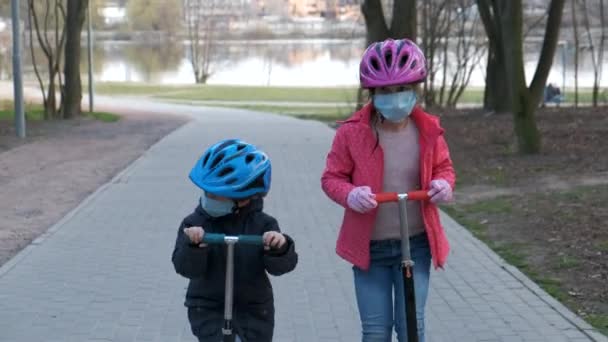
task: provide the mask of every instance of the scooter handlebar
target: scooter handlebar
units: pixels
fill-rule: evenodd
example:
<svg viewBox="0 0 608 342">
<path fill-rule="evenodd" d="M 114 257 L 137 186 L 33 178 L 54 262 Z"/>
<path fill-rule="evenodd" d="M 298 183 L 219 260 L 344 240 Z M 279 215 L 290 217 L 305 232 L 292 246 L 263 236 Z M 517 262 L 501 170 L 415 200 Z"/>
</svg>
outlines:
<svg viewBox="0 0 608 342">
<path fill-rule="evenodd" d="M 426 201 L 430 200 L 430 196 L 428 195 L 428 191 L 424 190 L 420 191 L 413 191 L 408 193 L 408 197 L 407 198 L 408 200 L 417 201 Z"/>
<path fill-rule="evenodd" d="M 203 237 L 203 243 L 212 244 L 222 244 L 226 243 L 227 239 L 231 239 L 236 240 L 236 243 L 240 244 L 259 245 L 263 245 L 263 240 L 262 236 L 258 235 L 248 235 L 228 236 L 224 234 L 210 233 L 205 233 Z"/>
<path fill-rule="evenodd" d="M 398 193 L 394 192 L 386 192 L 384 193 L 379 193 L 375 194 L 375 199 L 378 203 L 397 202 L 398 200 Z"/>
<path fill-rule="evenodd" d="M 379 193 L 375 194 L 375 198 L 378 203 L 398 202 L 400 197 L 404 197 L 408 200 L 419 201 L 426 201 L 430 199 L 427 191 L 424 190 L 420 191 L 412 191 L 405 194 L 400 194 L 395 192 L 391 192 Z"/>
<path fill-rule="evenodd" d="M 253 245 L 262 245 L 264 244 L 263 239 L 263 237 L 258 235 L 240 235 L 238 238 L 238 243 Z"/>
</svg>

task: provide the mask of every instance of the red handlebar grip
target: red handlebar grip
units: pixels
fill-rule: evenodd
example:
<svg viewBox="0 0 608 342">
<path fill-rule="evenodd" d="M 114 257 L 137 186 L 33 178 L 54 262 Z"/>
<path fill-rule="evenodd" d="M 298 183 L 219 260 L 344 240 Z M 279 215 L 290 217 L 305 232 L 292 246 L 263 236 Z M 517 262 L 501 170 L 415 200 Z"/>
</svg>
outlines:
<svg viewBox="0 0 608 342">
<path fill-rule="evenodd" d="M 389 192 L 385 193 L 379 193 L 375 194 L 375 200 L 379 203 L 393 202 L 397 202 L 398 200 L 398 194 L 395 192 Z"/>
<path fill-rule="evenodd" d="M 430 198 L 427 191 L 411 191 L 413 192 L 408 192 L 408 200 L 419 201 L 428 201 Z"/>
</svg>

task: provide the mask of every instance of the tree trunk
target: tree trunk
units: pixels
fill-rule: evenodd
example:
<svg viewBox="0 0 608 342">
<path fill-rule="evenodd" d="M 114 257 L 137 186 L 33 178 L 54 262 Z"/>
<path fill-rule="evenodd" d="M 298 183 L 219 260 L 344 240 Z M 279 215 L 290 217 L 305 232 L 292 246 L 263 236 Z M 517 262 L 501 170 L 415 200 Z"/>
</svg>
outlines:
<svg viewBox="0 0 608 342">
<path fill-rule="evenodd" d="M 507 113 L 510 109 L 511 103 L 509 89 L 506 81 L 507 77 L 505 70 L 502 34 L 501 33 L 500 17 L 498 15 L 496 7 L 505 0 L 498 0 L 498 3 L 489 4 L 490 1 L 478 0 L 476 1 L 478 8 L 480 17 L 482 21 L 489 43 L 486 71 L 486 80 L 484 90 L 484 109 L 500 113 Z"/>
<path fill-rule="evenodd" d="M 515 130 L 518 142 L 519 151 L 527 154 L 540 152 L 541 143 L 540 135 L 534 118 L 535 110 L 539 103 L 550 71 L 557 44 L 565 0 L 552 0 L 549 9 L 549 14 L 538 64 L 530 87 L 526 87 L 523 57 L 523 43 L 522 26 L 523 16 L 521 0 L 502 2 L 502 10 L 499 9 L 503 31 L 509 33 L 501 35 L 504 42 L 504 59 L 510 88 L 513 95 L 511 99 Z"/>
<path fill-rule="evenodd" d="M 523 21 L 522 0 L 510 0 L 503 3 L 502 9 L 498 9 L 503 32 L 509 32 L 501 36 L 504 44 L 504 56 L 506 72 L 511 92 L 511 107 L 514 117 L 514 124 L 515 134 L 517 139 L 519 151 L 526 154 L 539 152 L 541 143 L 539 134 L 534 117 L 534 108 L 530 104 L 529 94 L 526 83 L 523 56 Z"/>
<path fill-rule="evenodd" d="M 504 67 L 502 63 L 502 57 L 498 54 L 490 47 L 488 50 L 488 54 L 486 70 L 486 80 L 484 92 L 484 102 L 483 106 L 485 110 L 493 111 L 497 113 L 508 113 L 510 108 L 509 91 L 508 83 L 506 81 L 507 78 Z"/>
<path fill-rule="evenodd" d="M 56 110 L 57 106 L 56 99 L 56 90 L 54 80 L 50 84 L 49 82 L 48 88 L 48 92 L 46 97 L 46 101 L 44 105 L 45 115 L 45 119 L 54 119 L 58 118 L 58 114 Z M 54 74 L 53 76 L 49 76 L 49 78 L 55 78 Z"/>
<path fill-rule="evenodd" d="M 594 79 L 592 95 L 593 108 L 598 106 L 600 82 L 602 70 L 603 53 L 605 34 L 603 7 L 603 0 L 599 0 L 599 13 L 601 30 L 600 41 L 597 47 L 591 33 L 591 25 L 589 17 L 589 9 L 587 6 L 587 1 L 583 0 L 582 3 L 583 7 L 582 10 L 584 18 L 584 23 L 591 52 L 594 71 Z M 597 56 L 596 54 L 596 50 L 598 50 Z M 592 12 L 595 9 L 591 9 Z"/>
<path fill-rule="evenodd" d="M 390 31 L 390 37 L 397 39 L 408 38 L 416 42 L 417 34 L 417 21 L 416 0 L 394 0 L 393 5 L 393 13 Z"/>
<path fill-rule="evenodd" d="M 374 42 L 384 41 L 389 35 L 389 29 L 387 26 L 385 19 L 381 0 L 365 0 L 361 6 L 362 13 L 365 19 L 367 35 L 366 34 L 367 46 Z"/>
<path fill-rule="evenodd" d="M 604 49 L 606 38 L 606 27 L 604 7 L 604 0 L 600 0 L 599 7 L 600 5 L 600 21 L 601 31 L 600 42 L 598 50 L 598 59 L 599 63 L 598 64 L 599 68 L 594 78 L 594 103 L 597 103 L 599 96 L 599 87 L 601 76 L 603 71 Z"/>
<path fill-rule="evenodd" d="M 579 56 L 579 46 L 578 31 L 577 26 L 578 26 L 576 14 L 576 7 L 575 0 L 571 0 L 571 8 L 572 20 L 574 44 L 574 65 L 575 69 L 574 74 L 575 84 L 574 101 L 574 105 L 575 109 L 578 108 L 579 96 L 578 78 Z"/>
<path fill-rule="evenodd" d="M 63 118 L 68 119 L 76 117 L 81 115 L 82 87 L 80 72 L 81 33 L 89 0 L 67 0 L 66 30 L 65 59 L 64 71 L 65 77 L 65 96 L 62 100 Z"/>
<path fill-rule="evenodd" d="M 593 66 L 594 78 L 593 90 L 592 93 L 593 97 L 592 101 L 593 107 L 597 107 L 596 89 L 597 87 L 598 65 L 598 61 L 596 59 L 596 55 L 595 50 L 596 48 L 594 40 L 591 33 L 591 25 L 589 17 L 589 10 L 587 6 L 587 0 L 582 0 L 582 7 L 583 21 L 586 34 L 588 41 Z"/>
<path fill-rule="evenodd" d="M 518 101 L 520 104 L 514 112 L 514 117 L 515 131 L 517 136 L 518 148 L 520 153 L 528 154 L 532 154 L 540 152 L 541 146 L 541 139 L 540 134 L 537 128 L 535 116 L 535 108 L 537 107 L 531 105 L 529 99 L 529 94 L 521 93 Z"/>
</svg>

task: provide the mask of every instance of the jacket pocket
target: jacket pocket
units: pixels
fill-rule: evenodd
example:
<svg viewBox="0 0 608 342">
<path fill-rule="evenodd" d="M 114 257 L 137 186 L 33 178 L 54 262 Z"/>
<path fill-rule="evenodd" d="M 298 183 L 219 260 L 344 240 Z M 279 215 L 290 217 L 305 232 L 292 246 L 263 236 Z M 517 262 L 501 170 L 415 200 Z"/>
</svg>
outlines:
<svg viewBox="0 0 608 342">
<path fill-rule="evenodd" d="M 217 342 L 222 341 L 222 336 L 223 316 L 222 312 L 203 307 L 198 306 L 188 308 L 188 318 L 190 322 L 192 333 L 202 342 Z"/>
<path fill-rule="evenodd" d="M 274 323 L 274 309 L 272 305 L 264 304 L 266 305 L 248 305 L 242 316 L 243 318 L 242 326 L 243 334 L 245 339 L 244 342 L 271 342 L 273 337 Z"/>
</svg>

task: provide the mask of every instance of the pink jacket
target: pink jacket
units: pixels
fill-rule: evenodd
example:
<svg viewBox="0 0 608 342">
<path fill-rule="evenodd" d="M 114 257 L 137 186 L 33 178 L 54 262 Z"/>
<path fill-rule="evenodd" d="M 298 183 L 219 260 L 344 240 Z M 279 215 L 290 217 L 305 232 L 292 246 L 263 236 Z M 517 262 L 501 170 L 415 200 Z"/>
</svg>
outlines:
<svg viewBox="0 0 608 342">
<path fill-rule="evenodd" d="M 360 214 L 347 207 L 347 196 L 352 189 L 358 186 L 371 186 L 372 192 L 395 191 L 391 189 L 382 189 L 384 160 L 382 148 L 376 145 L 377 139 L 370 123 L 373 107 L 371 102 L 344 122 L 337 130 L 331 149 L 327 155 L 326 166 L 321 179 L 323 189 L 330 198 L 345 208 L 344 216 L 337 242 L 336 251 L 338 255 L 359 268 L 367 270 L 370 264 L 370 256 L 369 245 L 377 213 L 377 209 L 364 214 Z M 421 183 L 426 189 L 432 179 L 446 179 L 453 188 L 455 183 L 455 175 L 447 144 L 443 136 L 444 131 L 440 126 L 438 118 L 424 112 L 420 107 L 416 107 L 410 116 L 416 124 L 420 134 L 420 171 Z M 440 222 L 438 208 L 428 201 L 422 204 L 423 219 L 428 237 L 435 268 L 441 267 L 445 264 L 449 251 L 449 244 Z"/>
</svg>

